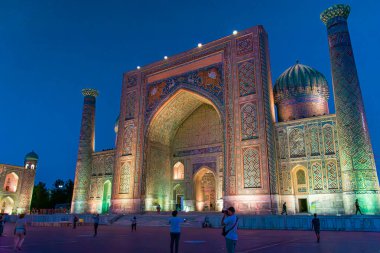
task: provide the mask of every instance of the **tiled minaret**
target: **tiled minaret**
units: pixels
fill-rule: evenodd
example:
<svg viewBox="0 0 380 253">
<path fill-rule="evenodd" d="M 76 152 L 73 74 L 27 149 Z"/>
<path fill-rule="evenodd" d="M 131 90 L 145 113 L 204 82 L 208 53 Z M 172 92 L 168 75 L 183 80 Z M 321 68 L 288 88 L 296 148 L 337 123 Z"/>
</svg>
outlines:
<svg viewBox="0 0 380 253">
<path fill-rule="evenodd" d="M 87 211 L 87 193 L 89 186 L 89 180 L 91 175 L 92 153 L 94 152 L 95 132 L 95 112 L 96 98 L 98 95 L 98 91 L 94 89 L 83 89 L 82 93 L 84 97 L 84 102 L 82 114 L 82 118 L 78 154 L 75 178 L 73 195 L 71 209 L 71 213 L 82 213 Z"/>
<path fill-rule="evenodd" d="M 379 196 L 378 192 L 379 188 L 375 162 L 369 135 L 362 96 L 355 62 L 348 29 L 347 21 L 350 11 L 350 6 L 339 4 L 331 7 L 322 12 L 320 17 L 327 28 L 334 93 L 338 135 L 340 159 L 340 163 L 342 171 L 343 192 L 343 202 L 346 213 L 353 213 L 355 209 L 355 199 L 358 199 L 361 209 L 367 214 L 379 212 Z"/>
</svg>

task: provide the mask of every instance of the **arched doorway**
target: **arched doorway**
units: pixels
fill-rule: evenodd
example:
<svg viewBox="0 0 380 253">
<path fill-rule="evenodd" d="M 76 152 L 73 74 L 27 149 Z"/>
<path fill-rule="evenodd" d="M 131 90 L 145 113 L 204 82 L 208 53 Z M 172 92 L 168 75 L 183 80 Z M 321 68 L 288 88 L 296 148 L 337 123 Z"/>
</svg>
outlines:
<svg viewBox="0 0 380 253">
<path fill-rule="evenodd" d="M 174 203 L 173 210 L 179 210 L 177 211 L 184 210 L 184 189 L 182 185 L 178 184 L 173 188 L 173 195 Z"/>
<path fill-rule="evenodd" d="M 193 191 L 194 184 L 190 182 L 192 181 L 194 168 L 197 158 L 202 158 L 216 164 L 216 161 L 220 161 L 220 167 L 223 168 L 222 152 L 224 150 L 223 125 L 219 111 L 213 103 L 207 98 L 194 92 L 184 89 L 180 89 L 169 98 L 166 102 L 161 105 L 152 117 L 145 136 L 144 176 L 145 180 L 145 210 L 155 211 L 155 206 L 160 205 L 162 210 L 171 210 L 180 202 L 186 210 L 192 210 L 196 209 Z M 184 193 L 180 200 L 173 193 L 174 185 L 181 184 L 184 188 Z M 184 160 L 188 161 L 185 163 L 177 162 Z M 212 205 L 215 209 L 215 199 Z M 210 205 L 206 205 L 208 209 L 211 209 Z M 215 186 L 214 188 L 214 200 L 215 198 Z"/>
<path fill-rule="evenodd" d="M 7 174 L 4 185 L 4 191 L 9 192 L 16 192 L 17 190 L 19 178 L 17 174 L 13 172 L 8 174 Z"/>
<path fill-rule="evenodd" d="M 293 182 L 293 186 L 295 197 L 295 201 L 296 211 L 300 213 L 305 213 L 309 212 L 309 205 L 307 197 L 308 195 L 308 176 L 307 169 L 303 166 L 300 166 L 300 165 L 293 168 L 292 176 Z"/>
<path fill-rule="evenodd" d="M 110 207 L 111 199 L 111 191 L 112 185 L 110 181 L 108 180 L 104 183 L 103 188 L 102 206 L 102 213 L 108 213 Z"/>
<path fill-rule="evenodd" d="M 12 214 L 12 213 L 14 206 L 14 200 L 10 197 L 9 196 L 2 199 L 1 204 L 1 213 L 3 213 Z"/>
<path fill-rule="evenodd" d="M 194 189 L 196 205 L 196 211 L 215 211 L 216 203 L 216 182 L 214 173 L 210 169 L 203 167 L 195 174 L 194 179 Z"/>
</svg>

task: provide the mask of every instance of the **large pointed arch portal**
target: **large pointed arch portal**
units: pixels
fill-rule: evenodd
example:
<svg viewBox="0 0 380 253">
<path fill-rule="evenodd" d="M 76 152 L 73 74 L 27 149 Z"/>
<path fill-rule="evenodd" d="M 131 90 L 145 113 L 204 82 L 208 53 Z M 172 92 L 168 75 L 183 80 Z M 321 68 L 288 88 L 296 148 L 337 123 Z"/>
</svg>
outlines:
<svg viewBox="0 0 380 253">
<path fill-rule="evenodd" d="M 205 97 L 192 91 L 185 89 L 180 89 L 173 94 L 166 102 L 161 105 L 152 117 L 148 126 L 145 136 L 145 143 L 144 166 L 143 170 L 144 176 L 145 210 L 154 210 L 158 204 L 164 210 L 172 210 L 176 208 L 177 200 L 173 198 L 173 187 L 177 185 L 184 189 L 184 207 L 188 210 L 195 210 L 194 187 L 192 181 L 196 166 L 203 163 L 208 164 L 213 163 L 224 164 L 223 153 L 224 147 L 223 128 L 223 121 L 215 104 Z M 184 177 L 178 177 L 175 174 L 175 165 L 180 161 L 184 166 Z M 218 181 L 222 184 L 222 180 Z M 221 185 L 218 189 L 222 189 Z M 218 196 L 222 196 L 221 192 Z"/>
</svg>

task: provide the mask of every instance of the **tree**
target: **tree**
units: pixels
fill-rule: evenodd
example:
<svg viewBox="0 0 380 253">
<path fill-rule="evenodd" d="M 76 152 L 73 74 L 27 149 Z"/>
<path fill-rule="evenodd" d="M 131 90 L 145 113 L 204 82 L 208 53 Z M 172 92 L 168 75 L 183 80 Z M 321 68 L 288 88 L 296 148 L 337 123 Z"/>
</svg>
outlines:
<svg viewBox="0 0 380 253">
<path fill-rule="evenodd" d="M 53 188 L 51 189 L 51 193 L 50 200 L 52 209 L 53 208 L 58 204 L 70 204 L 71 202 L 73 190 L 73 181 L 69 179 L 65 183 L 62 179 L 58 179 L 53 183 Z"/>
<path fill-rule="evenodd" d="M 34 187 L 31 204 L 31 208 L 41 209 L 48 208 L 50 207 L 50 203 L 49 192 L 47 188 L 46 189 L 46 184 L 42 182 L 39 182 L 38 184 L 34 186 Z"/>
</svg>

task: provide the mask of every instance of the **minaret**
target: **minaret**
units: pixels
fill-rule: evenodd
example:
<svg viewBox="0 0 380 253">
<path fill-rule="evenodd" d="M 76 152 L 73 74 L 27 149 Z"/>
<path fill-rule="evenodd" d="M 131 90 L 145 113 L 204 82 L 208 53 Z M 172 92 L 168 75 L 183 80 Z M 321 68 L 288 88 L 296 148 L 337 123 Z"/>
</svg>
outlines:
<svg viewBox="0 0 380 253">
<path fill-rule="evenodd" d="M 334 93 L 339 147 L 340 163 L 342 172 L 343 194 L 343 201 L 345 212 L 349 214 L 354 212 L 355 206 L 355 199 L 358 199 L 361 208 L 364 213 L 369 214 L 379 213 L 379 187 L 374 157 L 369 135 L 362 96 L 355 62 L 348 29 L 347 20 L 351 8 L 347 5 L 339 4 L 331 7 L 322 12 L 320 17 L 327 28 Z"/>
<path fill-rule="evenodd" d="M 76 165 L 76 170 L 71 210 L 72 213 L 82 213 L 87 211 L 87 195 L 90 182 L 91 173 L 92 157 L 92 153 L 94 152 L 95 132 L 95 110 L 96 98 L 98 95 L 98 91 L 94 89 L 83 89 L 82 93 L 84 97 L 84 102 L 82 114 L 82 120 L 81 124 L 79 145 L 77 162 Z"/>
</svg>

